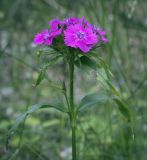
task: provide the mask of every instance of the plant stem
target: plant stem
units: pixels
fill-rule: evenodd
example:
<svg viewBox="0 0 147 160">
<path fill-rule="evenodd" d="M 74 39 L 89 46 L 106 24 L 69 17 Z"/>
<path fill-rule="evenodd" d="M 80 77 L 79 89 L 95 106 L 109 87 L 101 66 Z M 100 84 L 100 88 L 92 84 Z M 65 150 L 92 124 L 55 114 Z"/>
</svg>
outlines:
<svg viewBox="0 0 147 160">
<path fill-rule="evenodd" d="M 74 54 L 70 57 L 69 66 L 69 74 L 70 78 L 69 76 L 70 80 L 70 102 L 69 100 L 70 104 L 70 121 L 72 133 L 72 160 L 76 160 L 76 115 L 74 103 Z"/>
<path fill-rule="evenodd" d="M 69 72 L 70 76 L 69 74 L 70 78 L 70 106 L 73 113 L 74 109 L 74 63 L 72 59 L 73 56 L 72 56 L 70 61 L 69 64 L 70 62 L 69 66 L 69 70 L 70 74 Z"/>
<path fill-rule="evenodd" d="M 72 126 L 72 160 L 76 160 L 76 126 Z"/>
</svg>

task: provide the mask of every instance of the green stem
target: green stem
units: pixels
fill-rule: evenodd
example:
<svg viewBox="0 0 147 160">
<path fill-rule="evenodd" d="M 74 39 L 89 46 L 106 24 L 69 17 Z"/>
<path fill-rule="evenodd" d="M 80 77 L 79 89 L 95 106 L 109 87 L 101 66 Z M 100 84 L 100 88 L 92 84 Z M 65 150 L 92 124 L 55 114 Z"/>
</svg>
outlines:
<svg viewBox="0 0 147 160">
<path fill-rule="evenodd" d="M 74 90 L 73 92 L 74 88 L 74 64 L 72 58 L 69 63 L 70 63 L 69 66 L 70 72 L 69 70 L 70 74 L 70 106 L 73 112 L 74 108 Z"/>
<path fill-rule="evenodd" d="M 76 160 L 76 126 L 72 126 L 72 160 Z"/>
<path fill-rule="evenodd" d="M 70 104 L 70 121 L 72 133 L 72 160 L 76 160 L 76 115 L 74 103 L 74 53 L 70 58 L 69 64 L 69 68 L 70 84 L 70 102 L 69 100 Z"/>
</svg>

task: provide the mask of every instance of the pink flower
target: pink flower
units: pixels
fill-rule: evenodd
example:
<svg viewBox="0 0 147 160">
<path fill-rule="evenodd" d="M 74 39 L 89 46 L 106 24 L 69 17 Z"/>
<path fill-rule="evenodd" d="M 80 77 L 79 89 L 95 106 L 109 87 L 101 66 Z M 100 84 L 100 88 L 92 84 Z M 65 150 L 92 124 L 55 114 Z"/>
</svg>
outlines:
<svg viewBox="0 0 147 160">
<path fill-rule="evenodd" d="M 51 32 L 55 32 L 61 29 L 63 22 L 57 18 L 56 19 L 52 19 L 49 23 Z"/>
<path fill-rule="evenodd" d="M 41 32 L 36 34 L 34 38 L 34 43 L 38 45 L 41 44 L 43 44 L 45 39 L 45 37 L 48 33 L 48 30 L 46 28 L 45 30 Z"/>
<path fill-rule="evenodd" d="M 85 53 L 87 53 L 92 47 L 98 43 L 98 39 L 96 34 L 93 32 L 92 27 L 88 26 L 86 28 L 83 24 L 79 23 L 79 24 L 72 25 L 68 27 L 67 28 L 64 32 L 64 39 L 65 45 L 75 48 L 81 48 L 79 49 Z"/>
<path fill-rule="evenodd" d="M 49 22 L 50 28 L 51 29 L 46 29 L 41 32 L 36 34 L 34 38 L 34 43 L 38 45 L 56 45 L 62 47 L 64 50 L 63 41 L 64 40 L 65 47 L 68 46 L 74 48 L 79 48 L 82 52 L 86 53 L 90 51 L 98 42 L 98 39 L 100 42 L 100 40 L 104 43 L 108 41 L 107 37 L 106 36 L 107 32 L 100 28 L 99 28 L 96 26 L 91 24 L 83 17 L 81 18 L 72 17 L 62 20 L 57 19 L 59 18 L 53 19 Z M 55 38 L 56 38 L 60 35 L 61 35 L 59 39 L 58 39 L 59 44 L 57 44 L 53 43 Z M 63 37 L 64 35 L 64 39 Z"/>
<path fill-rule="evenodd" d="M 54 38 L 58 36 L 62 33 L 62 28 L 60 27 L 61 23 L 61 21 L 57 19 L 52 19 L 54 20 L 51 20 L 49 24 L 50 24 L 50 30 L 48 29 L 43 30 L 41 33 L 37 33 L 35 36 L 34 41 L 34 43 L 38 45 L 42 44 L 47 45 L 51 45 L 53 41 Z"/>
<path fill-rule="evenodd" d="M 86 26 L 90 25 L 89 24 L 87 20 L 86 21 L 84 17 L 80 18 L 72 17 L 68 18 L 67 18 L 63 20 L 63 24 L 67 27 L 71 25 L 80 24 L 78 23 L 85 25 Z"/>
<path fill-rule="evenodd" d="M 63 20 L 63 24 L 67 26 L 72 25 L 79 23 L 80 23 L 80 20 L 82 19 L 74 17 L 69 17 L 71 18 L 67 18 Z"/>
<path fill-rule="evenodd" d="M 43 44 L 46 45 L 51 45 L 53 41 L 54 37 L 54 35 L 53 37 L 50 31 L 51 30 L 46 29 L 44 32 L 44 40 Z"/>
<path fill-rule="evenodd" d="M 98 34 L 101 38 L 102 42 L 104 43 L 108 42 L 108 38 L 104 36 L 108 33 L 100 28 L 97 29 Z"/>
<path fill-rule="evenodd" d="M 101 28 L 97 27 L 93 25 L 92 24 L 93 31 L 99 36 L 100 36 L 101 39 L 103 43 L 104 43 L 108 42 L 108 38 L 104 36 L 108 33 Z"/>
</svg>

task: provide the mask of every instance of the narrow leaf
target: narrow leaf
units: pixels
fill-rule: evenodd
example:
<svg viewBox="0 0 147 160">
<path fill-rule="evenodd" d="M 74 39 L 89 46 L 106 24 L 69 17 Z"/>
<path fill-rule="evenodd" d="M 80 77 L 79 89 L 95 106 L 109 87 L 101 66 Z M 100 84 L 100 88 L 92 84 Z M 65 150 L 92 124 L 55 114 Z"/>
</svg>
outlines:
<svg viewBox="0 0 147 160">
<path fill-rule="evenodd" d="M 15 122 L 12 126 L 8 132 L 7 139 L 7 143 L 8 143 L 11 136 L 18 128 L 29 114 L 31 114 L 39 110 L 39 109 L 46 108 L 53 108 L 59 111 L 61 111 L 67 113 L 66 109 L 64 108 L 63 107 L 61 104 L 57 103 L 53 103 L 49 104 L 37 104 L 32 106 L 27 110 L 29 111 L 27 111 L 23 114 L 18 117 Z"/>
<path fill-rule="evenodd" d="M 89 67 L 93 69 L 95 69 L 99 68 L 99 66 L 94 60 L 89 58 L 90 57 L 85 56 L 81 56 L 78 60 L 75 61 L 76 66 L 80 68 L 83 66 L 85 66 Z"/>
<path fill-rule="evenodd" d="M 35 86 L 38 86 L 45 77 L 45 74 L 46 68 L 45 68 L 41 69 L 41 70 L 38 76 Z"/>
<path fill-rule="evenodd" d="M 40 63 L 42 54 L 42 50 L 40 49 L 37 53 L 37 57 L 38 63 Z"/>
<path fill-rule="evenodd" d="M 84 96 L 86 97 L 83 97 L 79 105 L 79 110 L 82 110 L 86 108 L 91 107 L 99 103 L 105 102 L 113 98 L 114 97 L 109 96 L 103 92 L 99 92 L 91 94 Z"/>
<path fill-rule="evenodd" d="M 49 61 L 43 65 L 41 69 L 35 84 L 35 86 L 38 86 L 42 81 L 43 80 L 45 79 L 45 75 L 47 68 L 51 67 L 52 66 L 57 63 L 58 59 L 59 60 L 60 57 L 61 59 L 61 55 L 57 55 L 59 56 L 56 56 L 51 59 L 49 59 Z"/>
<path fill-rule="evenodd" d="M 132 112 L 127 105 L 128 104 L 126 104 L 119 98 L 114 98 L 114 100 L 118 106 L 119 108 L 120 113 L 123 115 L 128 122 L 132 122 L 133 118 L 133 113 Z"/>
<path fill-rule="evenodd" d="M 98 69 L 97 72 L 97 80 L 102 84 L 105 89 L 107 89 L 107 91 L 113 93 L 113 95 L 120 97 L 120 93 L 119 92 L 116 88 L 112 83 L 108 77 L 106 71 L 105 70 L 101 68 L 102 69 Z"/>
<path fill-rule="evenodd" d="M 57 103 L 53 103 L 49 104 L 37 104 L 30 107 L 26 113 L 29 114 L 31 114 L 35 112 L 40 109 L 45 108 L 53 108 L 60 111 L 65 112 L 66 112 L 66 110 L 61 104 Z"/>
<path fill-rule="evenodd" d="M 11 140 L 11 137 L 20 125 L 21 124 L 26 120 L 24 119 L 28 116 L 27 115 L 25 112 L 24 114 L 20 115 L 16 120 L 14 124 L 9 130 L 7 135 L 6 144 L 6 149 L 8 149 L 10 138 Z"/>
<path fill-rule="evenodd" d="M 16 120 L 14 124 L 9 131 L 9 134 L 13 134 L 15 131 L 24 120 L 26 118 L 27 114 L 25 113 L 21 115 L 16 119 Z"/>
</svg>

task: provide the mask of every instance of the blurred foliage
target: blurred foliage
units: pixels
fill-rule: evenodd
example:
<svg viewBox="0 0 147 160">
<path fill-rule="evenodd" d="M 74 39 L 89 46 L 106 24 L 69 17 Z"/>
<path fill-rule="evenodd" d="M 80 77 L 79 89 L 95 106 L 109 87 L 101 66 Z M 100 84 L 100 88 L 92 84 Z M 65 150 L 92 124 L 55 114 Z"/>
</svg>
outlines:
<svg viewBox="0 0 147 160">
<path fill-rule="evenodd" d="M 39 87 L 35 88 L 34 86 L 39 70 L 40 65 L 37 60 L 36 50 L 32 43 L 33 35 L 42 28 L 47 27 L 49 19 L 57 17 L 62 18 L 70 16 L 76 16 L 80 17 L 85 16 L 91 22 L 101 26 L 107 30 L 109 39 L 109 44 L 97 50 L 98 54 L 107 62 L 114 76 L 114 83 L 120 91 L 129 106 L 134 110 L 136 117 L 134 132 L 134 141 L 131 136 L 130 129 L 127 124 L 118 113 L 117 107 L 112 103 L 103 104 L 90 110 L 81 113 L 78 125 L 78 136 L 77 138 L 79 159 L 90 160 L 145 160 L 147 156 L 147 141 L 146 137 L 147 133 L 147 77 L 147 43 L 147 1 L 145 0 L 59 0 L 0 0 L 0 103 L 0 160 L 52 160 L 70 159 L 70 154 L 71 150 L 70 141 L 71 134 L 69 131 L 69 125 L 66 116 L 61 115 L 52 110 L 39 111 L 28 118 L 18 131 L 12 138 L 8 149 L 6 151 L 6 141 L 8 130 L 20 113 L 24 113 L 31 104 L 47 101 L 61 97 L 60 92 L 56 92 L 52 86 L 50 81 L 45 80 Z M 93 72 L 88 73 L 80 71 L 77 67 L 76 72 L 76 81 L 77 85 L 76 96 L 77 101 L 87 93 L 91 93 L 101 88 L 100 87 Z M 47 76 L 49 80 L 52 80 L 60 86 L 66 72 L 64 69 L 64 64 L 60 63 L 49 69 Z"/>
</svg>

